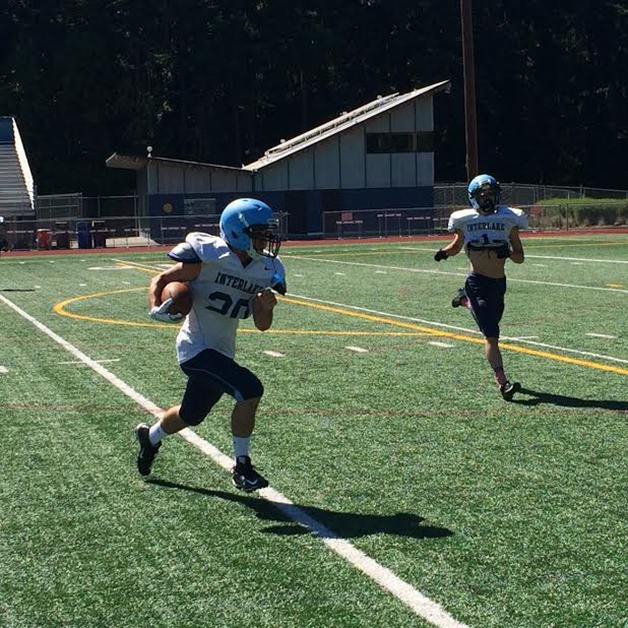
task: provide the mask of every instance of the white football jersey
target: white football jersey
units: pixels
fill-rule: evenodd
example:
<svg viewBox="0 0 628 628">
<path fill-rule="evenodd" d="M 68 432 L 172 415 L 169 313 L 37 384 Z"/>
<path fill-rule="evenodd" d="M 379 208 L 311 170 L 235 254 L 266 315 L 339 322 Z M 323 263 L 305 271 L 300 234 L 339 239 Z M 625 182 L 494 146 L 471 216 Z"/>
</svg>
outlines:
<svg viewBox="0 0 628 628">
<path fill-rule="evenodd" d="M 177 355 L 180 363 L 190 359 L 205 349 L 213 349 L 233 359 L 236 349 L 236 336 L 239 320 L 251 316 L 251 301 L 260 290 L 268 288 L 286 275 L 280 258 L 251 259 L 246 268 L 222 238 L 203 233 L 189 233 L 185 240 L 192 247 L 202 263 L 199 277 L 188 283 L 193 295 L 193 306 L 182 326 L 176 340 Z"/>
<path fill-rule="evenodd" d="M 495 212 L 488 215 L 483 215 L 473 208 L 466 209 L 453 212 L 449 218 L 448 227 L 449 232 L 461 231 L 464 236 L 464 244 L 479 248 L 495 248 L 509 242 L 509 235 L 512 228 L 516 226 L 522 229 L 527 227 L 527 218 L 523 210 L 500 205 Z"/>
</svg>

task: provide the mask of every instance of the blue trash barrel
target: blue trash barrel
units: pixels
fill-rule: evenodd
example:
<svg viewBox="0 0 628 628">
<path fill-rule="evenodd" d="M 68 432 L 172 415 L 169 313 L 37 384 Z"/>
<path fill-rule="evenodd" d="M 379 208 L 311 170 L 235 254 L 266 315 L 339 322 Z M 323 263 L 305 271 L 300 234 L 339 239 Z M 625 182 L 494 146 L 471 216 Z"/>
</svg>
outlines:
<svg viewBox="0 0 628 628">
<path fill-rule="evenodd" d="M 80 221 L 76 223 L 77 231 L 77 240 L 79 249 L 92 249 L 92 240 L 91 227 L 90 222 Z"/>
</svg>

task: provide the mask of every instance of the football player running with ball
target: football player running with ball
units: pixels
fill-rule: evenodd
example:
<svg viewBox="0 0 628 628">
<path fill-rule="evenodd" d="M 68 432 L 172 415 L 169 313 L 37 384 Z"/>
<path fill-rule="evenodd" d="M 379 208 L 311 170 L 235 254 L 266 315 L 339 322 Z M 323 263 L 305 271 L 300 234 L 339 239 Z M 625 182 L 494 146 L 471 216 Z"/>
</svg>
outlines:
<svg viewBox="0 0 628 628">
<path fill-rule="evenodd" d="M 527 218 L 521 210 L 500 205 L 501 189 L 494 177 L 487 174 L 475 176 L 468 186 L 468 196 L 472 209 L 455 211 L 451 214 L 448 225 L 448 231 L 454 234 L 453 240 L 434 255 L 436 261 L 444 260 L 459 253 L 465 247 L 472 269 L 463 286 L 452 300 L 452 307 L 464 306 L 469 309 L 485 338 L 485 355 L 493 370 L 503 398 L 509 402 L 522 386 L 517 382 L 510 382 L 505 374 L 499 344 L 499 324 L 504 311 L 504 297 L 506 290 L 505 261 L 509 258 L 516 264 L 524 263 L 524 253 L 518 229 L 527 227 Z"/>
<path fill-rule="evenodd" d="M 267 487 L 269 482 L 257 472 L 251 463 L 249 448 L 258 406 L 264 391 L 262 384 L 254 373 L 235 362 L 236 336 L 239 320 L 252 316 L 256 328 L 263 332 L 271 327 L 277 300 L 273 291 L 286 294 L 284 266 L 277 256 L 281 241 L 278 235 L 278 222 L 269 205 L 254 199 L 245 198 L 235 200 L 227 205 L 220 217 L 220 237 L 198 232 L 191 233 L 167 255 L 177 263 L 151 280 L 149 292 L 150 317 L 158 321 L 177 322 L 184 320 L 176 340 L 177 359 L 188 380 L 181 404 L 167 409 L 154 425 L 140 424 L 135 429 L 139 447 L 137 465 L 140 475 L 149 475 L 153 461 L 165 437 L 201 423 L 224 393 L 235 399 L 231 417 L 235 464 L 232 470 L 232 480 L 238 489 L 248 492 Z M 167 284 L 174 281 L 187 282 L 192 292 L 192 308 L 187 316 L 169 313 L 170 298 L 162 303 L 162 291 Z"/>
</svg>

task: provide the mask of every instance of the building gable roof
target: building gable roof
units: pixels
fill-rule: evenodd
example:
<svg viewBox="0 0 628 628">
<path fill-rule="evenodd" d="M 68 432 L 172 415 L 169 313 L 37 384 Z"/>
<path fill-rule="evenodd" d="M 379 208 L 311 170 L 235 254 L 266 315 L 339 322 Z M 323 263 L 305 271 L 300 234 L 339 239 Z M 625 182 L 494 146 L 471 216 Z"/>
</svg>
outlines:
<svg viewBox="0 0 628 628">
<path fill-rule="evenodd" d="M 261 158 L 241 168 L 198 162 L 152 156 L 136 156 L 114 153 L 106 160 L 107 167 L 135 170 L 142 170 L 152 161 L 161 163 L 165 165 L 184 165 L 190 168 L 196 168 L 237 171 L 249 173 L 259 170 L 322 141 L 414 99 L 449 89 L 450 81 L 446 80 L 403 94 L 395 93 L 385 96 L 381 96 L 374 100 L 304 133 L 281 143 L 267 150 Z"/>
<path fill-rule="evenodd" d="M 190 168 L 194 168 L 223 170 L 249 173 L 242 168 L 193 161 L 151 156 L 137 156 L 121 154 L 115 152 L 106 159 L 106 167 L 134 170 L 141 170 L 147 167 L 149 163 L 154 162 L 165 165 L 178 166 L 184 165 Z"/>
<path fill-rule="evenodd" d="M 243 166 L 244 169 L 254 171 L 265 167 L 346 130 L 416 98 L 448 89 L 451 82 L 447 80 L 403 94 L 395 93 L 385 96 L 381 96 L 370 102 L 289 140 L 284 141 L 266 151 L 263 156 L 254 162 Z"/>
</svg>

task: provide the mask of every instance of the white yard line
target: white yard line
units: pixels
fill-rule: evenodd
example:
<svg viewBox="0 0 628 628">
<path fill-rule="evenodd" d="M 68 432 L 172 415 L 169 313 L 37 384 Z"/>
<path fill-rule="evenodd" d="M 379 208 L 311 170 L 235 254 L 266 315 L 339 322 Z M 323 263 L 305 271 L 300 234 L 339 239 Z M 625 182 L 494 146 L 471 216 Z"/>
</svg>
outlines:
<svg viewBox="0 0 628 628">
<path fill-rule="evenodd" d="M 298 294 L 289 293 L 291 297 L 325 305 L 330 305 L 369 314 L 374 314 L 398 320 L 408 321 L 445 329 L 481 336 L 481 332 L 476 329 L 454 325 L 448 325 L 413 316 L 404 316 L 357 306 L 314 298 Z M 584 356 L 621 364 L 628 364 L 628 360 L 607 355 L 563 347 L 556 345 L 551 345 L 544 342 L 535 342 L 524 337 L 520 338 L 513 336 L 500 336 L 503 341 L 515 341 L 527 345 Z M 566 284 L 550 284 L 540 281 L 528 281 L 530 283 L 539 283 L 545 285 L 555 285 L 586 289 L 588 286 L 570 286 Z M 594 290 L 609 290 L 613 292 L 624 292 L 628 294 L 628 290 L 617 290 L 602 288 L 588 288 Z M 420 272 L 419 270 L 410 268 L 386 267 L 413 272 Z M 354 264 L 360 266 L 372 266 L 372 264 L 366 264 L 358 262 L 340 262 L 347 264 Z M 456 275 L 459 273 L 450 273 L 435 271 L 422 271 L 426 272 L 435 272 L 442 275 Z M 147 264 L 137 264 L 137 267 L 146 269 Z M 308 257 L 304 258 L 299 259 L 313 259 Z M 319 261 L 320 257 L 313 260 Z M 325 260 L 329 262 L 337 260 Z M 510 278 L 509 281 L 517 281 Z M 130 264 L 135 262 L 124 262 Z M 523 279 L 518 281 L 527 281 Z"/>
<path fill-rule="evenodd" d="M 419 273 L 450 276 L 466 276 L 467 273 L 450 272 L 442 270 L 437 270 L 413 268 L 371 264 L 363 262 L 354 262 L 316 257 L 314 258 L 295 254 L 294 258 L 317 262 L 323 262 L 329 264 L 341 264 L 379 269 L 396 270 L 414 273 Z M 522 279 L 508 277 L 509 282 L 525 283 L 537 285 L 561 287 L 566 288 L 574 288 L 580 290 L 589 290 L 609 292 L 616 292 L 628 294 L 628 289 L 589 286 L 583 285 Z"/>
<path fill-rule="evenodd" d="M 557 256 L 528 254 L 526 251 L 525 258 L 537 259 L 556 260 L 580 262 L 600 263 L 623 264 L 628 264 L 628 260 L 620 260 L 598 259 Z M 398 247 L 399 250 L 414 251 L 426 251 L 435 252 L 434 248 L 413 247 L 406 246 L 404 247 Z M 524 250 L 525 248 L 525 240 L 524 242 Z"/>
<path fill-rule="evenodd" d="M 401 320 L 424 324 L 439 328 L 461 332 L 471 335 L 476 335 L 480 336 L 481 332 L 473 329 L 445 324 L 416 317 L 405 316 L 341 303 L 333 301 L 324 300 L 296 294 L 290 293 L 291 297 L 304 300 L 347 309 L 390 318 L 397 320 Z M 571 354 L 596 358 L 628 365 L 628 360 L 607 355 L 577 350 L 516 337 L 502 336 L 499 338 L 504 341 L 518 341 L 523 344 L 547 349 L 551 349 Z"/>
<path fill-rule="evenodd" d="M 429 325 L 439 328 L 461 332 L 474 335 L 482 335 L 478 330 L 445 324 L 416 317 L 411 317 L 349 305 L 341 303 L 290 293 L 290 296 L 308 301 L 329 305 L 386 317 Z M 628 360 L 602 354 L 567 348 L 517 337 L 501 336 L 502 341 L 517 341 L 527 345 L 560 351 L 569 354 L 596 358 L 628 365 Z M 556 285 L 584 289 L 605 290 L 616 292 L 628 293 L 628 290 L 620 290 L 563 284 L 552 284 L 545 282 L 540 282 L 524 280 L 517 281 L 546 285 Z M 411 272 L 423 272 L 450 275 L 458 273 L 451 273 L 435 271 L 422 271 L 400 267 L 386 267 Z M 363 266 L 374 266 L 371 264 L 352 262 L 337 262 Z M 320 258 L 310 258 L 298 256 L 299 258 L 321 262 Z M 145 268 L 151 264 L 137 264 L 137 268 Z M 132 261 L 124 263 L 134 264 Z M 337 260 L 325 260 L 329 262 Z"/>
<path fill-rule="evenodd" d="M 455 619 L 437 603 L 430 599 L 386 568 L 311 517 L 282 494 L 269 487 L 258 492 L 261 496 L 293 520 L 305 526 L 315 534 L 331 549 L 369 577 L 411 609 L 416 614 L 439 628 L 468 628 L 464 624 Z M 157 417 L 161 415 L 162 409 L 127 384 L 111 372 L 2 295 L 0 293 L 0 300 L 73 355 L 91 368 L 111 384 L 147 411 Z M 230 471 L 233 461 L 213 445 L 200 437 L 190 429 L 185 429 L 178 433 L 186 441 L 199 449 L 225 470 Z"/>
</svg>

